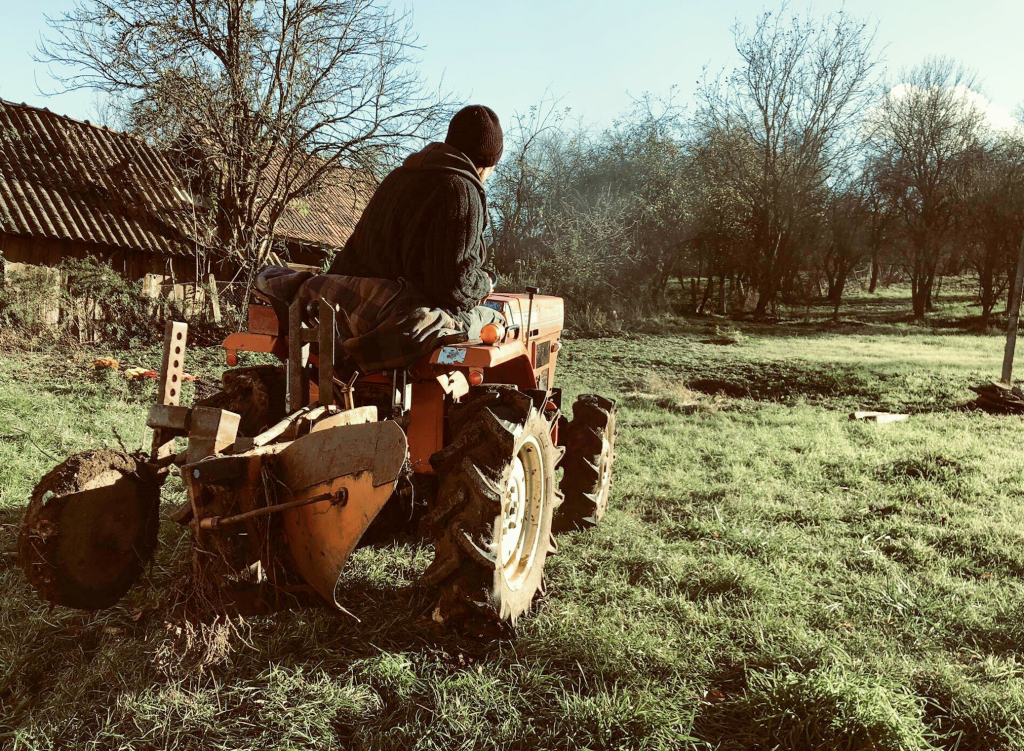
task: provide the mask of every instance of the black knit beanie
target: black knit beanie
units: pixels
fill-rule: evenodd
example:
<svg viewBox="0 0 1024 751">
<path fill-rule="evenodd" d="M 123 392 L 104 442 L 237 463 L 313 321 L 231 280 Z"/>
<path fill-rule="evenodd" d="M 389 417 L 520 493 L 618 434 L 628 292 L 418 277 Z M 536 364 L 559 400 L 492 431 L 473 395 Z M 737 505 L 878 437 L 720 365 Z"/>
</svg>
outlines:
<svg viewBox="0 0 1024 751">
<path fill-rule="evenodd" d="M 477 168 L 491 167 L 497 164 L 503 152 L 503 133 L 496 113 L 490 108 L 480 105 L 470 105 L 457 112 L 450 122 L 445 143 L 457 149 L 469 157 Z"/>
</svg>

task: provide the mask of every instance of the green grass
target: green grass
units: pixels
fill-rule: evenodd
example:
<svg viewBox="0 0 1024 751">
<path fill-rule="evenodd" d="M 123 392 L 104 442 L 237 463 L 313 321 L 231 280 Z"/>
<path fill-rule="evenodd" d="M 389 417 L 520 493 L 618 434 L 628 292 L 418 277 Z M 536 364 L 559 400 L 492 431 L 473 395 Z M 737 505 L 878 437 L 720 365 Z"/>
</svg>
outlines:
<svg viewBox="0 0 1024 751">
<path fill-rule="evenodd" d="M 88 373 L 88 354 L 5 352 L 0 379 L 0 598 L 0 748 L 656 749 L 661 748 L 1024 749 L 1024 561 L 1022 420 L 964 410 L 972 395 L 966 387 L 998 375 L 1002 338 L 957 332 L 956 326 L 915 327 L 892 314 L 871 320 L 872 305 L 906 311 L 906 301 L 884 296 L 848 314 L 861 322 L 844 326 L 671 320 L 645 326 L 646 334 L 567 341 L 558 378 L 568 395 L 593 390 L 620 398 L 619 447 L 611 512 L 599 530 L 563 536 L 548 565 L 549 591 L 509 641 L 481 643 L 442 630 L 429 619 L 432 600 L 414 583 L 432 555 L 424 544 L 359 549 L 345 574 L 342 601 L 361 621 L 317 608 L 250 619 L 228 635 L 222 626 L 168 627 L 159 608 L 187 539 L 173 523 L 163 523 L 161 552 L 140 586 L 113 610 L 93 615 L 45 607 L 35 597 L 11 554 L 26 495 L 56 457 L 99 444 L 141 446 L 147 398 L 113 377 Z M 882 426 L 849 421 L 847 413 L 858 407 L 911 411 L 910 421 Z M 205 378 L 217 372 L 213 351 L 194 367 Z M 166 510 L 181 494 L 180 486 L 168 485 Z M 153 366 L 157 356 L 150 350 L 131 361 Z M 963 305 L 955 301 L 940 320 L 953 321 Z"/>
</svg>

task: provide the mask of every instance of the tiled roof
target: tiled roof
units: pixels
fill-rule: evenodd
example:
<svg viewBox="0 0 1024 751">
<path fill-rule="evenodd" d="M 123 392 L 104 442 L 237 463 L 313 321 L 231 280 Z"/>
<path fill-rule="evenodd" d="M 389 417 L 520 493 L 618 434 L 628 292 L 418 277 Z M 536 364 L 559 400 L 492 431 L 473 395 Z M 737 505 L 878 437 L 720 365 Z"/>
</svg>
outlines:
<svg viewBox="0 0 1024 751">
<path fill-rule="evenodd" d="M 41 109 L 0 100 L 0 232 L 29 236 L 85 241 L 110 246 L 175 255 L 192 253 L 203 233 L 189 196 L 188 186 L 167 154 L 128 134 L 82 122 Z M 326 247 L 340 247 L 346 242 L 372 190 L 352 173 L 344 173 L 308 199 L 293 201 L 279 220 L 275 237 Z"/>
<path fill-rule="evenodd" d="M 346 242 L 373 192 L 373 187 L 352 170 L 341 170 L 310 198 L 291 201 L 278 221 L 274 237 L 321 246 L 339 248 Z"/>
<path fill-rule="evenodd" d="M 82 122 L 41 109 L 0 100 L 0 231 L 20 235 L 73 240 L 174 255 L 192 252 L 196 245 L 192 207 L 184 180 L 176 173 L 166 155 L 142 141 L 127 134 Z"/>
</svg>

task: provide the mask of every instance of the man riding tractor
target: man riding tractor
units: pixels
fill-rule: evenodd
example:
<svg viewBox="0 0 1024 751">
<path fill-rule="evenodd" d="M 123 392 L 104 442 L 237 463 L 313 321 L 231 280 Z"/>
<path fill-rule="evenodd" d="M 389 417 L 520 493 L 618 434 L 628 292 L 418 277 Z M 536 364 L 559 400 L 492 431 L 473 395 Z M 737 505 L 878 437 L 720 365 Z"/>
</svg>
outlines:
<svg viewBox="0 0 1024 751">
<path fill-rule="evenodd" d="M 483 235 L 488 220 L 484 184 L 503 153 L 503 134 L 496 114 L 488 107 L 474 105 L 465 107 L 453 117 L 444 143 L 433 143 L 408 158 L 385 178 L 374 194 L 344 248 L 329 270 L 334 274 L 408 281 L 427 305 L 445 312 L 463 332 L 476 339 L 482 326 L 491 322 L 504 322 L 496 311 L 480 304 L 494 289 L 494 275 L 486 270 L 487 250 Z"/>
<path fill-rule="evenodd" d="M 488 323 L 503 328 L 508 323 L 500 311 L 482 304 L 494 290 L 495 274 L 485 268 L 488 250 L 483 235 L 487 222 L 485 183 L 503 152 L 503 134 L 496 114 L 490 108 L 471 104 L 452 117 L 445 143 L 436 142 L 413 154 L 383 180 L 368 203 L 349 240 L 325 276 L 270 266 L 260 276 L 256 287 L 274 302 L 280 320 L 284 320 L 286 303 L 298 297 L 305 306 L 322 297 L 339 306 L 345 314 L 340 321 L 348 370 L 366 373 L 409 364 L 432 351 L 444 339 L 463 332 L 468 339 L 477 339 Z M 337 362 L 339 369 L 345 372 L 346 362 Z"/>
<path fill-rule="evenodd" d="M 434 620 L 463 624 L 515 622 L 541 590 L 544 560 L 555 548 L 553 528 L 587 528 L 599 523 L 607 508 L 615 441 L 615 402 L 595 394 L 579 395 L 570 421 L 561 415 L 561 392 L 554 383 L 564 315 L 562 299 L 537 294 L 494 293 L 494 275 L 487 271 L 485 181 L 502 152 L 502 134 L 496 115 L 486 107 L 471 106 L 454 116 L 445 143 L 432 143 L 389 174 L 376 191 L 331 273 L 320 275 L 273 266 L 260 273 L 247 331 L 230 334 L 222 345 L 233 369 L 242 350 L 274 354 L 283 364 L 225 370 L 222 391 L 187 407 L 179 404 L 188 332 L 185 323 L 168 322 L 157 395 L 146 424 L 155 430 L 149 454 L 102 449 L 71 456 L 40 480 L 27 509 L 18 543 L 22 566 L 42 596 L 53 603 L 91 610 L 113 606 L 135 582 L 156 548 L 161 484 L 175 466 L 186 487 L 188 500 L 171 518 L 195 534 L 195 569 L 216 583 L 227 607 L 241 608 L 249 594 L 270 607 L 295 586 L 278 586 L 295 574 L 321 598 L 339 607 L 338 582 L 347 559 L 382 510 L 397 510 L 396 520 L 408 524 L 413 503 L 422 510 L 420 528 L 434 545 L 434 559 L 419 581 L 439 594 Z M 175 445 L 176 437 L 188 439 L 185 451 Z"/>
</svg>

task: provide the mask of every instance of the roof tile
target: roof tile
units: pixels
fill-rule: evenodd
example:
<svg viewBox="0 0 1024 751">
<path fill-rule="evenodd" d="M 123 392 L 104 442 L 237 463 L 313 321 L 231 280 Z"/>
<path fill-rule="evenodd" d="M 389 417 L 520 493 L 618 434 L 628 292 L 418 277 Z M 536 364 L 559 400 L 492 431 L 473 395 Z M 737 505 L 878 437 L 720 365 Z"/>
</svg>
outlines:
<svg viewBox="0 0 1024 751">
<path fill-rule="evenodd" d="M 41 109 L 0 100 L 0 230 L 13 234 L 84 241 L 173 255 L 191 255 L 205 233 L 196 227 L 192 209 L 181 197 L 190 193 L 186 180 L 177 171 L 167 154 L 130 135 L 82 122 Z M 373 189 L 353 171 L 342 170 L 331 183 L 309 197 L 286 208 L 275 231 L 277 238 L 324 247 L 344 246 Z"/>
</svg>

